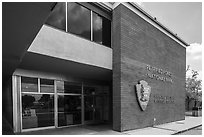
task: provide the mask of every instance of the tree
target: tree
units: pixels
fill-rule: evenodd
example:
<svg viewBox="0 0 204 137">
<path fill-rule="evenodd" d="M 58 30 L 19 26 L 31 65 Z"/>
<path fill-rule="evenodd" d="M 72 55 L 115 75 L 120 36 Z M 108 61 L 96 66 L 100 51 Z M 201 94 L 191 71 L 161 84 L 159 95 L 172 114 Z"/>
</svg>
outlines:
<svg viewBox="0 0 204 137">
<path fill-rule="evenodd" d="M 201 102 L 202 94 L 201 88 L 202 84 L 202 80 L 200 80 L 196 77 L 200 74 L 197 71 L 193 70 L 191 70 L 191 73 L 192 75 L 186 78 L 186 100 L 188 105 L 187 109 L 188 108 L 189 111 L 189 104 L 193 99 L 195 103 L 194 102 L 194 107 L 198 106 L 197 105 L 198 100 L 199 101 Z M 189 71 L 190 71 L 190 67 L 188 65 L 186 72 Z"/>
</svg>

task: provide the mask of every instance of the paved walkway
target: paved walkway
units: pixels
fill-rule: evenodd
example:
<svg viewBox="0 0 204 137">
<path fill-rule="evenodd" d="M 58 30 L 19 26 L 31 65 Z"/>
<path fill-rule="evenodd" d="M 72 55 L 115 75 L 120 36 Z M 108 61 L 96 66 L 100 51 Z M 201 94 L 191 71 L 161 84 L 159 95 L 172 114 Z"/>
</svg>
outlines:
<svg viewBox="0 0 204 137">
<path fill-rule="evenodd" d="M 178 134 L 175 135 L 202 135 L 202 126 L 200 126 L 198 127 L 184 132 L 182 132 Z"/>
<path fill-rule="evenodd" d="M 186 115 L 185 120 L 173 122 L 155 126 L 153 127 L 149 127 L 141 129 L 133 130 L 122 132 L 113 131 L 111 125 L 87 125 L 83 126 L 66 128 L 56 129 L 52 129 L 37 131 L 20 133 L 20 134 L 29 135 L 73 135 L 171 135 L 179 133 L 202 125 L 202 117 L 195 117 L 187 116 Z"/>
<path fill-rule="evenodd" d="M 180 132 L 184 132 L 185 131 L 199 126 L 202 125 L 202 117 L 195 117 L 187 116 L 186 115 L 185 120 L 173 122 L 160 125 L 159 125 L 152 127 L 145 128 L 137 130 L 133 130 L 125 132 L 122 133 L 133 135 L 171 135 L 176 134 Z"/>
</svg>

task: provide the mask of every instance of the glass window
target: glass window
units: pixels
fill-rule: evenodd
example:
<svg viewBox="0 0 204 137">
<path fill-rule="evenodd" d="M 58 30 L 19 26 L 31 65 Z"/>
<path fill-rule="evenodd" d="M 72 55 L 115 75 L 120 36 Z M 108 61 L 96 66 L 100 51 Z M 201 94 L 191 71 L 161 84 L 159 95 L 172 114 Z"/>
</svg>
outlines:
<svg viewBox="0 0 204 137">
<path fill-rule="evenodd" d="M 111 46 L 111 21 L 110 21 L 107 19 L 93 12 L 93 41 L 94 41 L 98 43 L 102 44 L 109 47 Z"/>
<path fill-rule="evenodd" d="M 46 22 L 46 24 L 50 25 L 59 29 L 61 29 L 65 31 L 66 31 L 66 6 L 65 4 L 67 3 L 63 2 L 58 2 L 57 4 L 48 18 Z"/>
<path fill-rule="evenodd" d="M 68 32 L 75 34 L 90 40 L 91 38 L 91 11 L 86 8 L 76 3 L 74 3 L 70 2 L 69 4 L 68 2 L 67 24 Z"/>
<path fill-rule="evenodd" d="M 95 85 L 96 86 L 92 85 L 94 86 L 90 86 L 86 85 L 88 86 L 84 86 L 83 91 L 84 89 L 84 94 L 87 95 L 99 95 L 104 94 L 104 91 L 103 86 L 99 86 Z"/>
<path fill-rule="evenodd" d="M 79 83 L 70 82 L 62 81 L 58 81 L 56 82 L 57 84 L 57 92 L 60 93 L 68 93 L 81 94 L 82 89 L 82 85 Z"/>
<path fill-rule="evenodd" d="M 97 14 L 93 12 L 93 41 L 94 41 L 98 43 L 102 44 L 102 17 L 101 17 Z"/>
<path fill-rule="evenodd" d="M 105 18 L 103 18 L 102 27 L 103 31 L 102 32 L 102 44 L 106 46 L 111 47 L 111 21 Z"/>
<path fill-rule="evenodd" d="M 38 79 L 36 78 L 25 77 L 21 77 L 21 84 L 22 82 L 21 86 L 23 86 L 21 88 L 22 92 L 38 92 Z"/>
<path fill-rule="evenodd" d="M 76 124 L 81 124 L 81 96 L 65 95 L 58 95 L 58 126 L 64 126 Z"/>
<path fill-rule="evenodd" d="M 45 94 L 26 94 L 22 93 L 22 123 L 23 129 L 34 128 L 41 127 L 54 126 L 54 97 L 53 95 Z"/>
<path fill-rule="evenodd" d="M 40 92 L 45 93 L 54 93 L 54 80 L 44 79 L 40 79 Z"/>
<path fill-rule="evenodd" d="M 84 92 L 84 94 L 89 95 L 94 95 L 96 92 L 96 88 L 94 87 L 88 86 L 84 86 L 84 90 L 83 88 Z"/>
</svg>

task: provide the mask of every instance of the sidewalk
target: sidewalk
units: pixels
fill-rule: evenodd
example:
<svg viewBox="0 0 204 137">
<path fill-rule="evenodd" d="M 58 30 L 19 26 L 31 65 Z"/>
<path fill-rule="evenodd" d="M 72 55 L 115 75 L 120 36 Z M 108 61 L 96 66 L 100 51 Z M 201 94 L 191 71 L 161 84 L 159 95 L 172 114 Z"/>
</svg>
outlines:
<svg viewBox="0 0 204 137">
<path fill-rule="evenodd" d="M 187 116 L 186 115 L 185 120 L 173 122 L 155 126 L 153 127 L 149 127 L 141 129 L 132 130 L 123 132 L 119 132 L 112 130 L 112 126 L 110 125 L 101 124 L 99 125 L 87 125 L 83 126 L 66 128 L 56 129 L 52 129 L 37 131 L 20 133 L 20 134 L 29 135 L 171 135 L 179 133 L 196 127 L 202 125 L 202 117 L 197 117 Z"/>
<path fill-rule="evenodd" d="M 188 130 L 199 126 L 202 125 L 202 117 L 197 117 L 187 116 L 186 115 L 185 120 L 173 122 L 160 125 L 159 125 L 152 127 L 145 128 L 141 129 L 128 131 L 124 132 L 123 133 L 131 135 L 172 135 Z"/>
</svg>

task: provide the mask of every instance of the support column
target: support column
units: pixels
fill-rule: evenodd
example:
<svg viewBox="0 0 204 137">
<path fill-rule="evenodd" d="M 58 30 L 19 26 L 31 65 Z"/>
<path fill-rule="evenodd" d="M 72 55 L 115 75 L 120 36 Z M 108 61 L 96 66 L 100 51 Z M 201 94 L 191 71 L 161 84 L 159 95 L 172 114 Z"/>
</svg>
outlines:
<svg viewBox="0 0 204 137">
<path fill-rule="evenodd" d="M 113 130 L 120 131 L 121 131 L 121 48 L 120 50 L 121 44 L 120 40 L 121 38 L 121 18 L 120 5 L 113 10 L 112 28 L 112 39 L 113 57 L 113 78 Z"/>
</svg>

